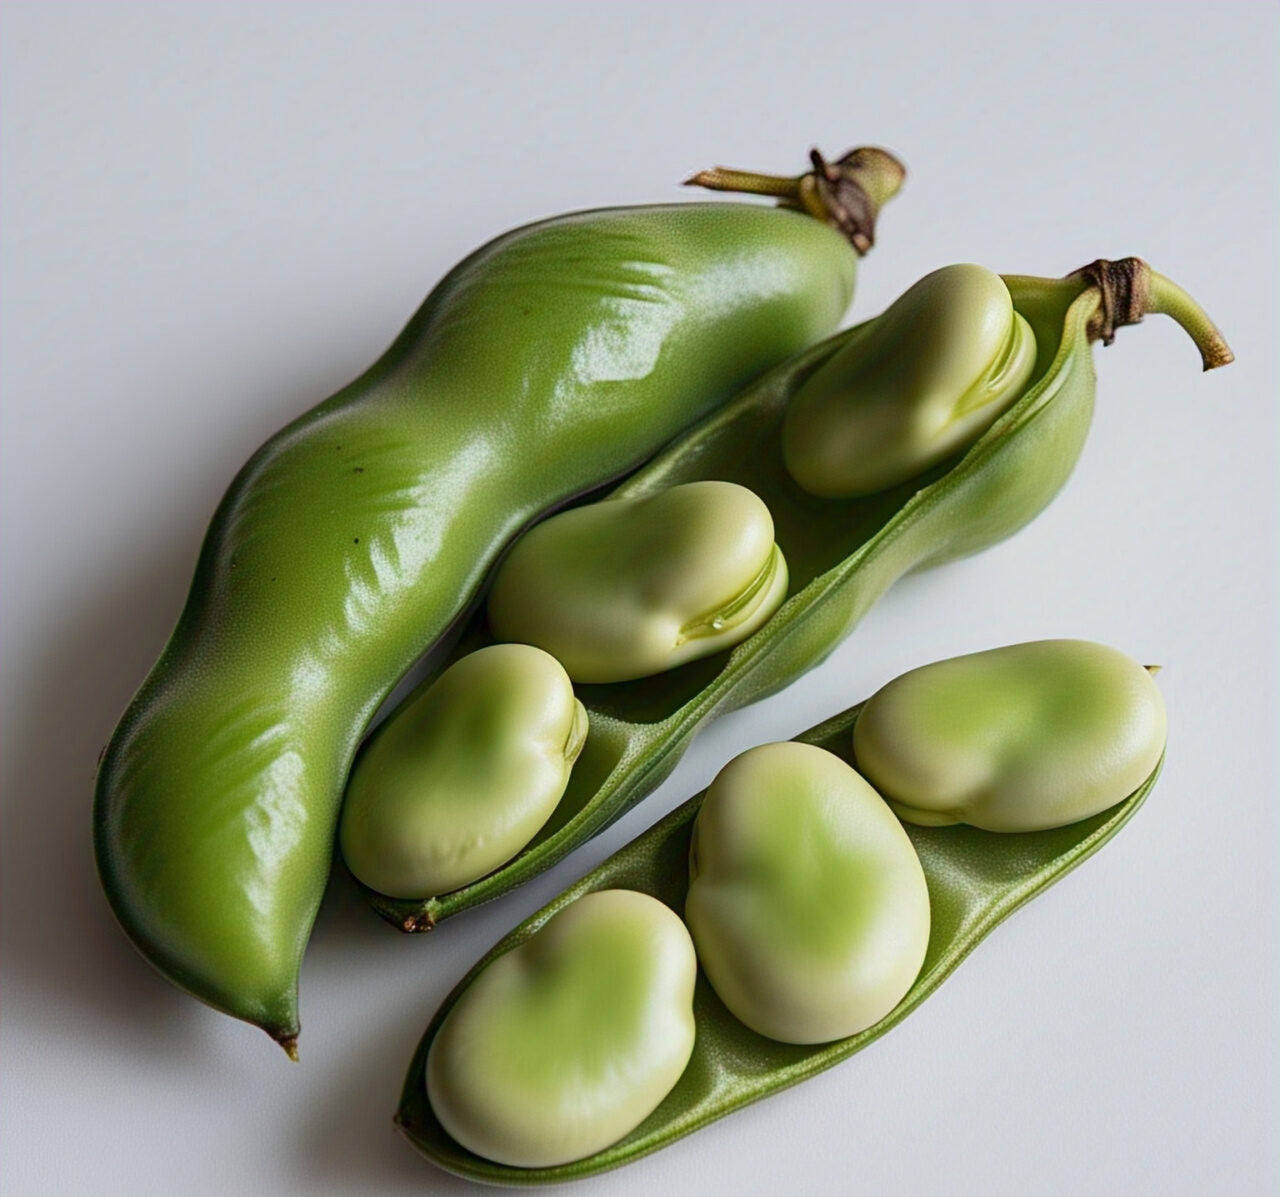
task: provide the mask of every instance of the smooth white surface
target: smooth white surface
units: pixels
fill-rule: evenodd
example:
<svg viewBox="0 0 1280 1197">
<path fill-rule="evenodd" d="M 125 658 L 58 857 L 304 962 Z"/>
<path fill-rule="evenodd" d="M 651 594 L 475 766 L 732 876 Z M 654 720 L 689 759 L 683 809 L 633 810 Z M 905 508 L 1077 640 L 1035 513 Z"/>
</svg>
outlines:
<svg viewBox="0 0 1280 1197">
<path fill-rule="evenodd" d="M 1022 639 L 1080 635 L 1160 664 L 1172 731 L 1165 775 L 1138 818 L 1106 849 L 999 929 L 907 1023 L 849 1063 L 576 1191 L 587 1193 L 1265 1194 L 1277 1187 L 1277 827 L 1277 10 L 1274 5 L 884 6 L 582 4 L 6 5 L 0 11 L 0 333 L 3 517 L 3 991 L 0 1176 L 7 1194 L 402 1194 L 469 1190 L 416 1156 L 390 1127 L 405 1064 L 433 1008 L 476 957 L 515 922 L 697 789 L 736 751 L 799 731 L 921 662 Z M 563 209 L 678 199 L 677 180 L 710 163 L 791 172 L 814 143 L 833 154 L 862 141 L 893 147 L 912 171 L 863 267 L 853 315 L 864 319 L 936 265 L 969 259 L 1011 273 L 1059 275 L 1098 256 L 1142 255 L 1197 295 L 1228 334 L 1240 361 L 1202 377 L 1193 347 L 1170 321 L 1154 317 L 1101 352 L 1098 415 L 1080 467 L 1050 510 L 1007 544 L 899 585 L 826 664 L 785 693 L 710 727 L 663 789 L 548 876 L 423 938 L 403 939 L 373 916 L 346 884 L 331 885 L 303 971 L 301 1064 L 293 1065 L 258 1032 L 203 1008 L 151 973 L 116 929 L 93 876 L 89 817 L 94 758 L 178 615 L 205 524 L 232 473 L 267 435 L 364 368 L 453 261 L 504 228 Z"/>
</svg>

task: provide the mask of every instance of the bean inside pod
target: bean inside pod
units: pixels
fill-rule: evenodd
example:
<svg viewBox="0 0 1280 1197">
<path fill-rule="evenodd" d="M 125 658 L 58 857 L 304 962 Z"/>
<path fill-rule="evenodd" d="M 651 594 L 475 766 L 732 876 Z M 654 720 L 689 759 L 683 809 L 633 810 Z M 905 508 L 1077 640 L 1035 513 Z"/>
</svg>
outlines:
<svg viewBox="0 0 1280 1197">
<path fill-rule="evenodd" d="M 1011 913 L 1055 883 L 1110 840 L 1135 814 L 1158 778 L 1159 765 L 1126 800 L 1101 813 L 1065 827 L 1013 835 L 988 832 L 962 825 L 944 827 L 904 826 L 927 878 L 931 930 L 922 968 L 904 998 L 880 1021 L 847 1039 L 820 1045 L 786 1044 L 754 1032 L 728 1010 L 700 970 L 694 994 L 695 1044 L 689 1064 L 670 1093 L 639 1126 L 621 1141 L 574 1163 L 544 1168 L 511 1168 L 474 1155 L 450 1137 L 433 1113 L 423 1085 L 425 1062 L 436 1035 L 458 998 L 490 962 L 526 942 L 562 910 L 594 891 L 621 888 L 644 892 L 677 910 L 685 908 L 689 892 L 688 860 L 694 824 L 706 793 L 697 795 L 612 856 L 505 937 L 456 987 L 432 1019 L 408 1068 L 395 1121 L 413 1146 L 433 1163 L 458 1175 L 495 1184 L 520 1185 L 553 1184 L 598 1174 L 640 1158 L 745 1105 L 775 1093 L 847 1059 L 898 1024 L 931 995 L 982 939 Z M 854 707 L 802 734 L 796 742 L 822 748 L 852 765 L 853 728 L 863 707 Z"/>
<path fill-rule="evenodd" d="M 695 481 L 636 498 L 616 498 L 564 511 L 535 526 L 517 542 L 495 576 L 487 607 L 490 627 L 497 639 L 534 644 L 554 655 L 575 682 L 619 682 L 655 675 L 726 649 L 748 637 L 772 615 L 786 594 L 788 569 L 776 544 L 768 507 L 746 487 L 718 481 Z"/>
<path fill-rule="evenodd" d="M 899 576 L 981 550 L 1019 530 L 1050 502 L 1069 477 L 1087 436 L 1096 388 L 1090 345 L 1112 340 L 1117 326 L 1157 311 L 1172 315 L 1197 344 L 1206 369 L 1232 360 L 1219 332 L 1184 290 L 1137 259 L 1097 263 L 1059 279 L 1001 275 L 1015 309 L 1035 335 L 1036 359 L 1025 390 L 976 443 L 910 480 L 863 497 L 822 499 L 798 487 L 782 459 L 781 430 L 789 404 L 801 386 L 863 327 L 837 335 L 772 372 L 690 432 L 611 493 L 620 498 L 641 498 L 685 482 L 706 479 L 732 481 L 749 488 L 766 503 L 789 573 L 787 600 L 760 629 L 736 647 L 650 678 L 612 684 L 580 684 L 575 691 L 589 713 L 591 730 L 561 804 L 523 853 L 481 881 L 418 903 L 400 902 L 369 892 L 374 909 L 404 931 L 423 931 L 540 873 L 616 819 L 663 781 L 704 721 L 781 689 L 827 656 Z M 464 633 L 459 653 L 491 640 L 489 629 L 480 618 Z"/>
<path fill-rule="evenodd" d="M 860 770 L 906 822 L 944 827 L 958 822 L 998 832 L 1024 832 L 1071 824 L 1121 802 L 1154 769 L 1163 752 L 1167 728 L 1163 699 L 1148 670 L 1115 648 L 1080 640 L 1043 640 L 983 651 L 920 667 L 888 683 L 869 700 L 855 728 L 854 750 Z"/>
<path fill-rule="evenodd" d="M 461 658 L 382 725 L 357 758 L 344 803 L 339 837 L 344 860 L 355 876 L 380 892 L 411 898 L 457 887 L 485 875 L 516 854 L 543 825 L 560 799 L 587 733 L 587 717 L 562 666 L 544 651 L 526 644 L 498 644 Z"/>
</svg>

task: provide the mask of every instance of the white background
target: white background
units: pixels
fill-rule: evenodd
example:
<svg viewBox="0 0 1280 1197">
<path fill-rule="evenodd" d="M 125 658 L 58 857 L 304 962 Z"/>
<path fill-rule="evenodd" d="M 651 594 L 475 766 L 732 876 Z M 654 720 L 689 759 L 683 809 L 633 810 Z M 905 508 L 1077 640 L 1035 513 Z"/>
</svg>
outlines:
<svg viewBox="0 0 1280 1197">
<path fill-rule="evenodd" d="M 1004 924 L 906 1024 L 845 1065 L 577 1191 L 584 1193 L 1267 1194 L 1277 1185 L 1277 158 L 1276 5 L 865 6 L 745 5 L 5 5 L 0 13 L 3 483 L 3 1179 L 7 1194 L 458 1194 L 469 1188 L 417 1157 L 390 1124 L 408 1057 L 433 1008 L 477 955 L 521 918 L 700 786 L 737 750 L 800 731 L 917 663 L 1043 635 L 1094 637 L 1161 664 L 1172 730 L 1165 776 L 1133 824 L 1084 867 Z M 1228 334 L 1240 361 L 1209 376 L 1172 322 L 1154 317 L 1101 352 L 1098 414 L 1080 467 L 1051 509 L 1005 545 L 897 586 L 830 661 L 782 695 L 709 728 L 662 790 L 548 876 L 425 937 L 402 938 L 366 910 L 347 884 L 331 885 L 303 971 L 301 1064 L 292 1065 L 262 1034 L 194 1003 L 144 967 L 114 925 L 92 871 L 89 806 L 95 756 L 178 615 L 205 523 L 234 470 L 269 433 L 364 369 L 452 262 L 502 229 L 561 210 L 687 197 L 674 184 L 710 163 L 790 172 L 814 143 L 834 155 L 861 141 L 893 147 L 912 171 L 863 267 L 853 313 L 865 319 L 932 267 L 969 259 L 1006 272 L 1059 275 L 1096 257 L 1139 254 L 1192 290 Z"/>
</svg>

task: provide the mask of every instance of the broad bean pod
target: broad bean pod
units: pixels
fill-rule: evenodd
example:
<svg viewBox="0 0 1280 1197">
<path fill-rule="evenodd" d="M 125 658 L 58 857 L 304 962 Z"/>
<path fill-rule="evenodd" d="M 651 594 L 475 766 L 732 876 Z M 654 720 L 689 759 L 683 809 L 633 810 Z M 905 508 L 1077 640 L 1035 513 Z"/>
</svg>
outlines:
<svg viewBox="0 0 1280 1197">
<path fill-rule="evenodd" d="M 120 924 L 146 958 L 178 985 L 214 1007 L 260 1026 L 293 1055 L 298 1032 L 297 985 L 301 960 L 329 873 L 342 792 L 355 751 L 375 712 L 415 660 L 455 631 L 504 546 L 535 518 L 625 474 L 759 373 L 833 330 L 850 300 L 857 258 L 846 237 L 852 222 L 866 246 L 877 205 L 897 191 L 903 168 L 885 151 L 866 149 L 824 167 L 824 182 L 791 181 L 807 212 L 737 203 L 696 203 L 575 213 L 520 228 L 475 251 L 439 284 L 382 358 L 357 380 L 283 429 L 256 452 L 232 483 L 208 529 L 189 596 L 170 641 L 111 738 L 99 768 L 94 815 L 96 856 L 102 883 Z M 857 212 L 839 210 L 852 195 Z"/>
<path fill-rule="evenodd" d="M 368 892 L 375 910 L 406 932 L 430 930 L 438 921 L 508 891 L 543 871 L 602 830 L 653 789 L 669 774 L 702 723 L 785 687 L 827 656 L 887 589 L 903 574 L 977 552 L 1013 534 L 1037 515 L 1065 484 L 1084 446 L 1096 395 L 1091 343 L 1110 343 L 1117 327 L 1159 311 L 1176 319 L 1197 344 L 1206 370 L 1233 359 L 1219 332 L 1185 291 L 1137 258 L 1098 262 L 1060 279 L 1002 275 L 1017 313 L 1035 334 L 1036 358 L 1027 388 L 974 444 L 910 480 L 866 496 L 836 500 L 809 495 L 794 482 L 782 458 L 781 430 L 790 400 L 813 373 L 866 328 L 862 325 L 840 333 L 771 372 L 683 437 L 612 492 L 619 498 L 639 498 L 690 480 L 721 479 L 746 485 L 766 502 L 789 573 L 788 598 L 764 625 L 737 647 L 655 677 L 608 685 L 578 685 L 575 690 L 589 713 L 590 731 L 562 801 L 524 853 L 474 884 L 412 904 Z M 478 621 L 464 639 L 464 649 L 487 642 L 490 633 Z"/>
<path fill-rule="evenodd" d="M 395 1123 L 419 1152 L 449 1172 L 486 1183 L 518 1186 L 560 1183 L 601 1173 L 651 1153 L 717 1119 L 840 1063 L 897 1025 L 939 987 L 976 945 L 1011 913 L 1057 881 L 1110 840 L 1135 814 L 1158 778 L 1160 764 L 1128 798 L 1110 810 L 1062 828 L 1012 835 L 987 832 L 966 826 L 934 827 L 904 825 L 924 872 L 928 888 L 931 930 L 922 968 L 905 996 L 884 1018 L 851 1037 L 821 1045 L 786 1044 L 754 1032 L 728 1010 L 700 970 L 694 994 L 695 1042 L 691 1060 L 669 1095 L 630 1135 L 593 1155 L 558 1167 L 512 1168 L 472 1154 L 449 1137 L 432 1110 L 424 1084 L 426 1060 L 439 1029 L 471 982 L 493 961 L 525 943 L 564 908 L 596 890 L 627 889 L 647 893 L 677 911 L 685 910 L 689 891 L 689 858 L 695 821 L 707 792 L 691 799 L 612 856 L 502 939 L 455 987 L 430 1022 L 408 1067 Z M 852 765 L 852 734 L 862 703 L 796 737 L 798 743 L 819 746 Z"/>
</svg>

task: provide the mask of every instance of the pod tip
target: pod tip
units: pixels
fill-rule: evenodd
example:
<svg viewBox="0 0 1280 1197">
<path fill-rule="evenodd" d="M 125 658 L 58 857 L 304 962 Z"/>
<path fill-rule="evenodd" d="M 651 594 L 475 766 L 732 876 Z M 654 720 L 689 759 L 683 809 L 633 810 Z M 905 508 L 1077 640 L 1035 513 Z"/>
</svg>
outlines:
<svg viewBox="0 0 1280 1197">
<path fill-rule="evenodd" d="M 412 934 L 427 933 L 435 927 L 435 919 L 430 910 L 423 909 L 404 916 L 400 927 L 405 933 Z"/>
<path fill-rule="evenodd" d="M 284 1051 L 291 1061 L 298 1062 L 299 1058 L 297 1043 L 297 1033 L 292 1034 L 276 1035 L 272 1036 Z"/>
</svg>

